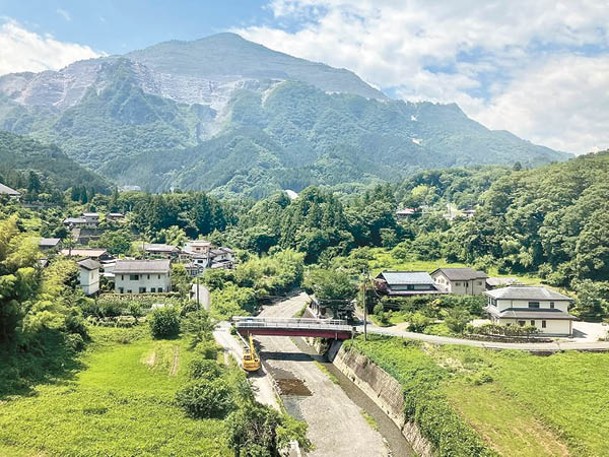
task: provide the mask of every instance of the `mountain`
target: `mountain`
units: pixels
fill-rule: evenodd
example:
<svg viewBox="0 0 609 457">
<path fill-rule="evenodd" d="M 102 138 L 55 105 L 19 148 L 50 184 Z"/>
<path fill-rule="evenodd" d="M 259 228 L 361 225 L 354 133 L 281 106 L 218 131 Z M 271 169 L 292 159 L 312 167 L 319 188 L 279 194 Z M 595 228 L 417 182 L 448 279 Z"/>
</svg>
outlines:
<svg viewBox="0 0 609 457">
<path fill-rule="evenodd" d="M 127 54 L 77 62 L 57 72 L 11 74 L 0 77 L 0 128 L 57 143 L 77 161 L 122 184 L 135 184 L 154 191 L 175 187 L 245 193 L 258 197 L 286 187 L 297 191 L 311 184 L 331 184 L 393 180 L 425 168 L 485 164 L 511 164 L 518 161 L 527 167 L 567 158 L 566 154 L 526 142 L 506 132 L 491 131 L 467 117 L 457 106 L 391 100 L 350 72 L 278 53 L 233 34 L 221 34 L 191 42 L 170 41 Z"/>
<path fill-rule="evenodd" d="M 61 190 L 81 186 L 100 192 L 109 192 L 110 184 L 105 179 L 81 166 L 71 159 L 56 146 L 43 144 L 33 139 L 0 131 L 0 182 L 10 182 L 13 186 L 17 186 L 16 182 L 29 171 L 34 171 L 43 177 L 43 181 L 49 181 L 55 187 Z"/>
</svg>

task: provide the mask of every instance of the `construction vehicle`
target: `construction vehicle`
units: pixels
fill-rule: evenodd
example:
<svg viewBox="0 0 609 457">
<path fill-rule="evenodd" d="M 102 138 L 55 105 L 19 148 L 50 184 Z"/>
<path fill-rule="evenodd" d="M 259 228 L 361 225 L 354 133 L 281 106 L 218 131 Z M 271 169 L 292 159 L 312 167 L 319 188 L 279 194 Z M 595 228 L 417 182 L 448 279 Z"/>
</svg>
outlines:
<svg viewBox="0 0 609 457">
<path fill-rule="evenodd" d="M 245 371 L 250 372 L 255 372 L 260 369 L 261 365 L 260 358 L 257 352 L 256 352 L 252 335 L 250 333 L 249 338 L 249 347 L 245 350 L 242 361 L 242 366 Z"/>
</svg>

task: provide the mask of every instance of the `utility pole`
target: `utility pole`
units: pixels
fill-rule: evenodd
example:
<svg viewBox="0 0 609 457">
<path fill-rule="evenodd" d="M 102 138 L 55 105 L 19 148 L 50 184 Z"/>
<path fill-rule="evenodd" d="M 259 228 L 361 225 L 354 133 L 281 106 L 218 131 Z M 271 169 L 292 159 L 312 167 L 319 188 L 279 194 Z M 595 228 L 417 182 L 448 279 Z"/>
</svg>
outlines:
<svg viewBox="0 0 609 457">
<path fill-rule="evenodd" d="M 199 276 L 197 273 L 196 280 L 196 294 L 197 306 L 197 310 L 200 311 L 200 306 L 199 287 Z"/>
<path fill-rule="evenodd" d="M 363 281 L 363 285 L 362 289 L 363 293 L 362 301 L 364 312 L 364 341 L 367 341 L 367 284 L 369 275 L 366 269 L 362 271 Z"/>
</svg>

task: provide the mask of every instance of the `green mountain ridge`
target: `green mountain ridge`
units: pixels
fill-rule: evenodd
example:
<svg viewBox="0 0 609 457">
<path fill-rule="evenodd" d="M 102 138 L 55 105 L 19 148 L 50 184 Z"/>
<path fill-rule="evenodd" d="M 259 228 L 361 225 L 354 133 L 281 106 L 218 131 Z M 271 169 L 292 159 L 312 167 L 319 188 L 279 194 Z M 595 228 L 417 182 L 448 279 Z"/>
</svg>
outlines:
<svg viewBox="0 0 609 457">
<path fill-rule="evenodd" d="M 33 139 L 0 131 L 0 175 L 3 180 L 18 188 L 18 183 L 24 173 L 33 171 L 52 183 L 54 187 L 63 190 L 76 186 L 81 186 L 98 191 L 109 191 L 110 183 L 95 173 L 85 169 L 70 158 L 56 146 L 43 144 Z"/>
<path fill-rule="evenodd" d="M 173 187 L 228 193 L 244 193 L 257 198 L 285 188 L 298 191 L 311 184 L 325 185 L 396 180 L 426 168 L 515 163 L 530 166 L 566 159 L 570 155 L 528 143 L 505 131 L 491 131 L 467 117 L 456 104 L 413 103 L 391 100 L 350 72 L 275 52 L 232 34 L 221 34 L 191 42 L 166 42 L 129 54 L 78 62 L 58 72 L 0 76 L 0 127 L 13 133 L 28 134 L 43 141 L 56 143 L 72 158 L 120 184 L 138 185 L 150 191 L 162 191 Z"/>
</svg>

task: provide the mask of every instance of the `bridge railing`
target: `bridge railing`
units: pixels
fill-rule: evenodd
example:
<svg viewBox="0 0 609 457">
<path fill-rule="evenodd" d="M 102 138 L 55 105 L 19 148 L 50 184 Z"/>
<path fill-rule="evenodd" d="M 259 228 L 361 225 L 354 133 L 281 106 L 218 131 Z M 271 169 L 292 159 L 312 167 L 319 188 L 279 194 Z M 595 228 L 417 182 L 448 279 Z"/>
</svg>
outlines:
<svg viewBox="0 0 609 457">
<path fill-rule="evenodd" d="M 232 318 L 237 328 L 286 328 L 336 330 L 341 331 L 351 331 L 352 327 L 344 320 L 332 319 L 298 318 L 266 318 L 254 317 L 236 316 Z"/>
</svg>

